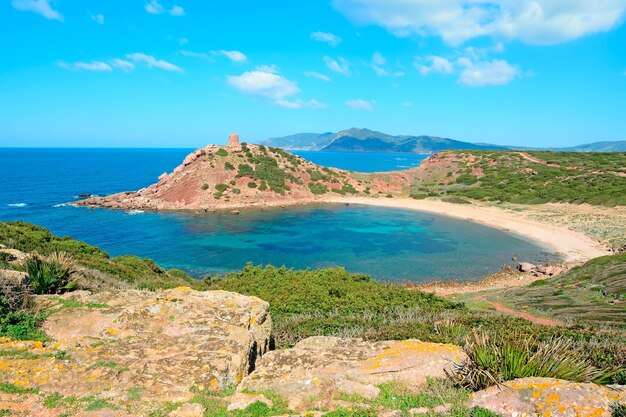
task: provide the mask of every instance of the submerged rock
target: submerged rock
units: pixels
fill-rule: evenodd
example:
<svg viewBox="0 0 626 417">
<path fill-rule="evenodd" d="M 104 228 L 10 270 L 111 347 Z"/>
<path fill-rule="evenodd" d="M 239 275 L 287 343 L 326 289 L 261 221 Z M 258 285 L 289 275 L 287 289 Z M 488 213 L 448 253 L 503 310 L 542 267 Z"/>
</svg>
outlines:
<svg viewBox="0 0 626 417">
<path fill-rule="evenodd" d="M 466 356 L 462 349 L 454 345 L 422 342 L 416 340 L 375 342 L 369 342 L 358 339 L 344 339 L 333 337 L 311 337 L 300 342 L 290 349 L 269 352 L 263 357 L 255 371 L 244 379 L 239 387 L 240 391 L 245 389 L 258 390 L 268 389 L 276 392 L 289 400 L 289 406 L 297 410 L 317 405 L 314 398 L 322 393 L 325 398 L 333 397 L 329 393 L 346 393 L 372 399 L 377 397 L 380 392 L 378 384 L 395 381 L 416 392 L 425 384 L 427 377 L 444 377 L 446 369 L 450 370 L 452 363 L 462 361 Z"/>
<path fill-rule="evenodd" d="M 472 394 L 469 404 L 470 408 L 476 406 L 487 409 L 504 417 L 541 417 L 545 416 L 560 417 L 577 417 L 582 416 L 611 417 L 610 407 L 616 402 L 626 401 L 626 386 L 607 387 L 589 383 L 577 383 L 549 378 L 521 378 Z"/>
</svg>

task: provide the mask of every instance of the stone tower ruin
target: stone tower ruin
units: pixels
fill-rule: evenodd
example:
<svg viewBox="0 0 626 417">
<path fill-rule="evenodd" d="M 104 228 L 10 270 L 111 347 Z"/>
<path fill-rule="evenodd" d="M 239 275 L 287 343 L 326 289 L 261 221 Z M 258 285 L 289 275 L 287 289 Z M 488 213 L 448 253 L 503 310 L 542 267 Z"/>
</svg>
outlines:
<svg viewBox="0 0 626 417">
<path fill-rule="evenodd" d="M 240 146 L 239 139 L 239 135 L 236 133 L 234 133 L 229 135 L 228 144 L 229 147 L 236 147 Z"/>
</svg>

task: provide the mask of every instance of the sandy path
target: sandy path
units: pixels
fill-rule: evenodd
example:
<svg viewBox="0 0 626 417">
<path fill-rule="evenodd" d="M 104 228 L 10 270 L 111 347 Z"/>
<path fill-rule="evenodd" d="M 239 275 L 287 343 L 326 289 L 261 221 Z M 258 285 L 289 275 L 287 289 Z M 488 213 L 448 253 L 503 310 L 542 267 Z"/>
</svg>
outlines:
<svg viewBox="0 0 626 417">
<path fill-rule="evenodd" d="M 546 326 L 557 327 L 561 327 L 564 325 L 562 323 L 556 320 L 549 318 L 545 317 L 541 317 L 525 312 L 512 309 L 501 304 L 493 301 L 487 300 L 486 298 L 488 294 L 481 294 L 483 295 L 478 295 L 473 298 L 474 301 L 480 301 L 488 303 L 491 306 L 497 311 L 506 314 L 524 319 L 533 323 Z"/>
<path fill-rule="evenodd" d="M 455 204 L 434 200 L 417 200 L 405 198 L 382 199 L 355 197 L 324 198 L 325 202 L 371 205 L 415 210 L 458 218 L 475 222 L 519 235 L 532 240 L 562 255 L 567 262 L 579 263 L 607 254 L 606 249 L 596 241 L 581 233 L 570 230 L 564 227 L 528 219 L 521 213 L 512 213 L 493 207 Z"/>
</svg>

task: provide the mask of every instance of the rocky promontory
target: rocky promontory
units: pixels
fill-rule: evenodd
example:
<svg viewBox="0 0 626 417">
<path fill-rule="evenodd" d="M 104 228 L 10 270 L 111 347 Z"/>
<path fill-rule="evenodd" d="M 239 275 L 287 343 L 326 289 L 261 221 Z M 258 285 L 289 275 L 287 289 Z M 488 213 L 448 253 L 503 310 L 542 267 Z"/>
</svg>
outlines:
<svg viewBox="0 0 626 417">
<path fill-rule="evenodd" d="M 93 197 L 78 201 L 77 205 L 124 209 L 155 210 L 207 210 L 261 206 L 274 206 L 300 204 L 318 201 L 325 195 L 369 195 L 376 196 L 401 191 L 403 180 L 400 175 L 378 176 L 359 174 L 334 168 L 321 167 L 300 157 L 282 150 L 261 145 L 241 144 L 236 142 L 226 146 L 208 145 L 189 154 L 179 166 L 170 173 L 163 173 L 156 183 L 138 191 L 125 192 L 104 197 Z"/>
</svg>

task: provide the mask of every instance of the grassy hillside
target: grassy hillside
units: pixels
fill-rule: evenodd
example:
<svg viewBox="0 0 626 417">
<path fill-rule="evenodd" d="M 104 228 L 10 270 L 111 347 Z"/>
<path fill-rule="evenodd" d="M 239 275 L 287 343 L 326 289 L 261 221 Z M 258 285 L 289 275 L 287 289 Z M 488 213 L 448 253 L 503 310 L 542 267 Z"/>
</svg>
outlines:
<svg viewBox="0 0 626 417">
<path fill-rule="evenodd" d="M 626 205 L 626 153 L 599 153 L 543 152 L 446 151 L 436 155 L 424 163 L 418 172 L 412 184 L 412 195 L 417 198 L 449 195 L 483 200 L 530 204 L 553 202 L 584 203 L 607 206 Z"/>
<path fill-rule="evenodd" d="M 45 228 L 22 222 L 0 222 L 0 244 L 10 248 L 29 253 L 35 252 L 42 255 L 49 255 L 55 252 L 67 252 L 78 265 L 80 273 L 80 285 L 89 288 L 126 287 L 155 290 L 162 288 L 172 288 L 183 285 L 199 289 L 206 288 L 203 282 L 189 277 L 181 271 L 175 270 L 166 271 L 158 266 L 151 260 L 128 255 L 110 258 L 107 253 L 92 245 L 66 237 L 57 237 Z M 0 269 L 10 266 L 0 258 Z"/>
<path fill-rule="evenodd" d="M 593 259 L 582 266 L 574 268 L 564 275 L 547 280 L 536 281 L 528 287 L 508 290 L 487 298 L 511 306 L 517 309 L 528 309 L 557 319 L 566 323 L 574 323 L 597 327 L 615 327 L 626 331 L 626 253 Z"/>
</svg>

